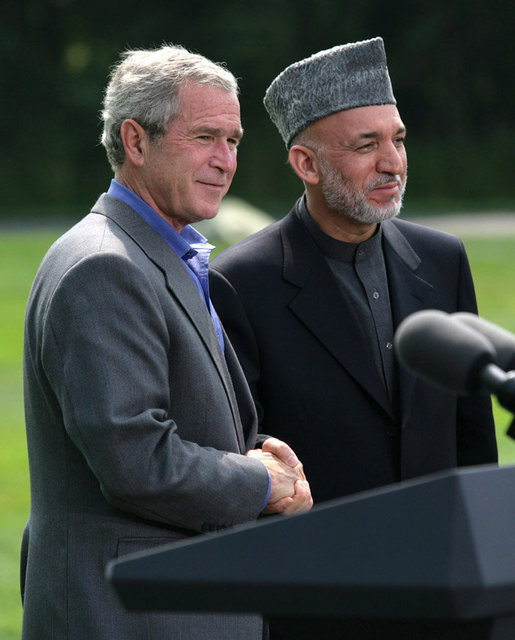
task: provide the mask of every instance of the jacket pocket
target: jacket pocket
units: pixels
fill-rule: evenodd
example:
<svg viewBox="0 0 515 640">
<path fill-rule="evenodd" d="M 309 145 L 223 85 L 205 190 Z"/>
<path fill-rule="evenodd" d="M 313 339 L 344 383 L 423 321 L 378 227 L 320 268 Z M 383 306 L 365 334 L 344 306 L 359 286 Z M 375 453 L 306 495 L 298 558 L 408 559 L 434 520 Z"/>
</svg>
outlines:
<svg viewBox="0 0 515 640">
<path fill-rule="evenodd" d="M 119 538 L 118 541 L 116 557 L 121 557 L 132 553 L 149 550 L 161 546 L 170 544 L 184 539 L 183 534 L 176 534 L 175 536 L 159 537 L 127 537 Z"/>
</svg>

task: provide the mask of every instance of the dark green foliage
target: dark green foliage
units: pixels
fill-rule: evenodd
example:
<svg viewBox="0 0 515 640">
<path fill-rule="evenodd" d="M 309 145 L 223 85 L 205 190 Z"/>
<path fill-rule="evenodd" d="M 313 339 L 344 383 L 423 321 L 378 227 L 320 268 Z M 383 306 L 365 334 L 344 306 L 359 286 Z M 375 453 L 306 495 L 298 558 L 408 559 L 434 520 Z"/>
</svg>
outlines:
<svg viewBox="0 0 515 640">
<path fill-rule="evenodd" d="M 429 4 L 403 0 L 392 4 L 368 0 L 352 3 L 339 0 L 268 0 L 258 3 L 236 0 L 140 1 L 5 0 L 0 29 L 0 90 L 2 97 L 1 132 L 4 150 L 0 183 L 2 216 L 15 216 L 20 205 L 67 208 L 88 206 L 105 187 L 112 176 L 99 140 L 99 112 L 107 73 L 123 48 L 152 47 L 167 42 L 180 43 L 217 61 L 224 61 L 240 79 L 243 122 L 246 132 L 240 151 L 239 169 L 231 192 L 275 214 L 282 213 L 301 190 L 301 184 L 286 164 L 286 152 L 261 103 L 268 84 L 285 66 L 316 51 L 342 43 L 381 35 L 385 40 L 391 74 L 401 114 L 407 125 L 410 166 L 409 200 L 415 207 L 435 207 L 441 201 L 479 207 L 513 206 L 510 159 L 515 140 L 513 121 L 513 61 L 510 4 L 499 0 L 481 1 L 435 0 Z"/>
</svg>

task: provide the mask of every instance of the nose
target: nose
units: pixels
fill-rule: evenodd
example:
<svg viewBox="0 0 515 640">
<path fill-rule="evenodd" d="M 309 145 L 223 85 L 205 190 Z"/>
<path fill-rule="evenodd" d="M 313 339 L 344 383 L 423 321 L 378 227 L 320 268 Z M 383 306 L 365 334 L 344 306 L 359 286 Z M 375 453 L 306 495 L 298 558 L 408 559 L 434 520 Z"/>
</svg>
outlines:
<svg viewBox="0 0 515 640">
<path fill-rule="evenodd" d="M 236 170 L 237 159 L 236 148 L 234 144 L 226 140 L 220 140 L 214 146 L 211 161 L 211 166 L 215 167 L 221 171 L 230 174 Z"/>
<path fill-rule="evenodd" d="M 377 164 L 377 169 L 378 173 L 404 174 L 406 162 L 405 146 L 397 147 L 393 142 L 389 142 L 380 149 L 380 153 Z"/>
</svg>

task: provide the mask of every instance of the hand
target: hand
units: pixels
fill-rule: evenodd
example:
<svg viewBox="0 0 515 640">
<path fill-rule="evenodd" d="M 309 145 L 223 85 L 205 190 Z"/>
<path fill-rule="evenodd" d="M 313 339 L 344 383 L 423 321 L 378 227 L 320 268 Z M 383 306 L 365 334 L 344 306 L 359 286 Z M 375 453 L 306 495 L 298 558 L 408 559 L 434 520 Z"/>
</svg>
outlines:
<svg viewBox="0 0 515 640">
<path fill-rule="evenodd" d="M 309 510 L 313 504 L 309 486 L 304 473 L 302 465 L 293 450 L 285 443 L 275 438 L 269 438 L 263 443 L 262 449 L 248 451 L 247 455 L 258 458 L 267 468 L 272 479 L 271 494 L 267 505 L 263 512 L 269 514 L 274 513 L 289 514 L 298 513 Z"/>
<path fill-rule="evenodd" d="M 310 490 L 309 483 L 305 480 L 298 480 L 295 484 L 295 493 L 293 497 L 286 497 L 274 502 L 269 501 L 263 512 L 266 514 L 278 514 L 287 515 L 309 511 L 313 505 L 313 501 Z"/>
<path fill-rule="evenodd" d="M 294 468 L 298 467 L 302 475 L 302 479 L 306 480 L 302 465 L 291 447 L 284 442 L 274 437 L 270 437 L 262 443 L 262 451 L 273 453 L 277 457 L 285 463 Z"/>
<path fill-rule="evenodd" d="M 257 458 L 266 466 L 271 478 L 271 487 L 269 503 L 272 503 L 286 497 L 293 497 L 295 494 L 295 484 L 297 480 L 303 480 L 303 471 L 298 467 L 293 467 L 284 462 L 271 452 L 264 451 L 261 449 L 256 449 L 247 452 L 246 456 Z"/>
</svg>

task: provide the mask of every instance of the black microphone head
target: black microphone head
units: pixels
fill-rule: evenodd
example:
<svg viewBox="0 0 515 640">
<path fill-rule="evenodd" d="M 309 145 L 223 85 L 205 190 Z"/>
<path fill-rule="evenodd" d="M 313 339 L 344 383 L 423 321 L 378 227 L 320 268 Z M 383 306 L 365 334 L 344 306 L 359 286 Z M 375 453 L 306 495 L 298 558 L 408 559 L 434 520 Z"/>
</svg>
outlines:
<svg viewBox="0 0 515 640">
<path fill-rule="evenodd" d="M 510 371 L 515 369 L 515 335 L 500 327 L 471 313 L 463 312 L 457 312 L 452 314 L 452 318 L 456 319 L 460 322 L 477 331 L 489 340 L 495 349 L 496 355 L 496 364 L 505 371 Z"/>
<path fill-rule="evenodd" d="M 461 394 L 479 390 L 481 386 L 480 372 L 490 363 L 495 362 L 495 351 L 488 339 L 444 312 L 436 310 L 424 310 L 410 315 L 399 325 L 394 338 L 394 348 L 399 361 L 413 374 L 443 389 Z"/>
</svg>

